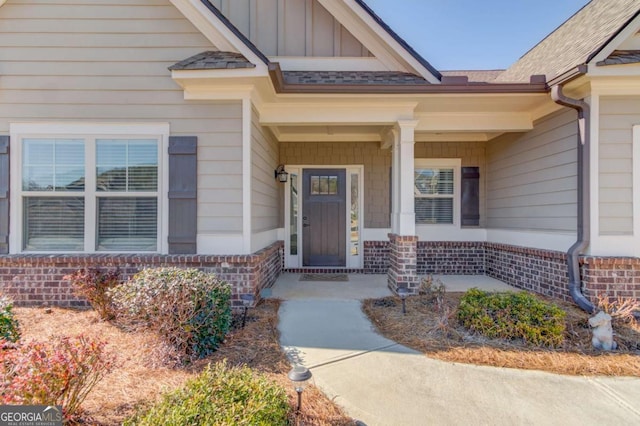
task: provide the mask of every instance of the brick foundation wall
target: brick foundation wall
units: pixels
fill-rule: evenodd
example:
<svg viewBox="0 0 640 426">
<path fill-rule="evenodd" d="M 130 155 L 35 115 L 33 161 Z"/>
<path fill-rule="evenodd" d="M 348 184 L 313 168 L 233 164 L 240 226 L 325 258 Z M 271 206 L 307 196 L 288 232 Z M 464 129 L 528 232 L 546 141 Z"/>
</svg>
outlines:
<svg viewBox="0 0 640 426">
<path fill-rule="evenodd" d="M 418 242 L 418 259 L 417 264 L 418 274 L 423 275 L 435 274 L 440 275 L 485 275 L 485 250 L 483 242 Z"/>
<path fill-rule="evenodd" d="M 282 270 L 282 242 L 276 242 L 270 246 L 251 255 L 221 256 L 191 255 L 18 255 L 0 256 L 0 291 L 12 298 L 18 306 L 36 306 L 46 304 L 64 307 L 87 307 L 87 302 L 73 294 L 70 284 L 63 277 L 79 269 L 88 268 L 97 268 L 103 270 L 120 270 L 124 278 L 128 278 L 143 268 L 174 267 L 195 268 L 215 274 L 232 285 L 232 300 L 234 306 L 242 306 L 239 298 L 241 294 L 252 294 L 258 300 L 261 289 L 272 286 Z"/>
<path fill-rule="evenodd" d="M 515 287 L 546 295 L 563 300 L 572 300 L 568 290 L 568 270 L 566 253 L 556 251 L 536 249 L 493 243 L 484 243 L 486 263 L 486 275 L 500 280 Z"/>
<path fill-rule="evenodd" d="M 606 295 L 611 298 L 623 297 L 624 298 L 635 298 L 640 300 L 640 258 L 622 258 L 600 257 L 590 257 L 588 256 L 581 259 L 581 273 L 585 290 L 585 295 L 592 300 L 597 296 L 602 295 Z"/>
</svg>

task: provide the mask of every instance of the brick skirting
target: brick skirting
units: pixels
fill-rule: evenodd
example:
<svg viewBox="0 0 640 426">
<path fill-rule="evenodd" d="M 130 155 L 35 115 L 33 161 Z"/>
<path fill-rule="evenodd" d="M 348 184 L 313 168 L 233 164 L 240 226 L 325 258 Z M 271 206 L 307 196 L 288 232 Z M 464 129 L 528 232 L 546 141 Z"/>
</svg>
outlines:
<svg viewBox="0 0 640 426">
<path fill-rule="evenodd" d="M 598 295 L 605 294 L 611 298 L 623 297 L 624 298 L 635 298 L 640 300 L 640 258 L 587 257 L 581 258 L 581 273 L 586 292 L 588 297 L 594 297 Z"/>
<path fill-rule="evenodd" d="M 0 291 L 12 298 L 18 306 L 34 306 L 48 304 L 64 307 L 79 307 L 88 306 L 86 301 L 74 295 L 69 282 L 62 278 L 66 275 L 83 268 L 98 268 L 102 270 L 120 270 L 124 278 L 130 277 L 141 269 L 149 267 L 175 267 L 194 268 L 213 273 L 232 285 L 232 300 L 234 306 L 240 306 L 241 302 L 239 298 L 241 294 L 251 294 L 258 298 L 261 289 L 272 286 L 282 270 L 282 242 L 276 242 L 270 246 L 251 255 L 218 256 L 198 255 L 16 255 L 0 256 Z"/>
</svg>

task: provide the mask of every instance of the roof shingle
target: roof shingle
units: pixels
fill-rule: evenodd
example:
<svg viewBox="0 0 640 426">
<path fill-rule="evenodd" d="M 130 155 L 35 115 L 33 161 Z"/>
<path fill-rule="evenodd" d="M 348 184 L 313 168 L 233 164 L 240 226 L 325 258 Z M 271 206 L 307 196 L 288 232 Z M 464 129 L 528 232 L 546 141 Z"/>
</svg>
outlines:
<svg viewBox="0 0 640 426">
<path fill-rule="evenodd" d="M 640 2 L 636 0 L 592 0 L 553 32 L 528 52 L 497 78 L 495 82 L 516 82 L 527 81 L 532 74 L 545 74 L 548 81 L 582 64 L 586 63 L 590 56 L 604 46 L 614 34 L 640 11 Z"/>
<path fill-rule="evenodd" d="M 431 84 L 422 77 L 413 74 L 401 72 L 341 71 L 283 71 L 283 76 L 285 83 L 289 84 L 304 85 L 388 85 L 392 86 L 397 85 L 427 85 Z"/>
<path fill-rule="evenodd" d="M 254 68 L 256 66 L 240 54 L 231 52 L 211 51 L 206 51 L 190 57 L 171 66 L 168 70 L 196 70 L 219 69 L 231 69 Z"/>
</svg>

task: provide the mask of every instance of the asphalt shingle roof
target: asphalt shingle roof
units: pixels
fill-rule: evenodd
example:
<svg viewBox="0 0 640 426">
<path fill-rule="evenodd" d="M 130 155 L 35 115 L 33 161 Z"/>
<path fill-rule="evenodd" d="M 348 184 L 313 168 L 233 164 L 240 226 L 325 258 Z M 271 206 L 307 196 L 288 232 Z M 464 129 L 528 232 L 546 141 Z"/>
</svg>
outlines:
<svg viewBox="0 0 640 426">
<path fill-rule="evenodd" d="M 548 81 L 582 64 L 586 63 L 591 55 L 605 45 L 614 34 L 639 12 L 640 6 L 640 0 L 593 0 L 533 48 L 497 78 L 495 82 L 527 82 L 532 74 L 545 74 Z"/>
<path fill-rule="evenodd" d="M 468 82 L 491 82 L 495 80 L 505 70 L 450 70 L 448 71 L 441 71 L 441 74 L 446 77 L 459 77 L 464 76 L 468 77 Z"/>
<path fill-rule="evenodd" d="M 219 69 L 231 69 L 254 68 L 256 66 L 240 54 L 231 52 L 211 51 L 206 51 L 190 57 L 171 66 L 168 70 L 196 70 Z"/>
<path fill-rule="evenodd" d="M 598 66 L 611 65 L 625 64 L 640 63 L 640 50 L 616 50 L 604 60 L 597 63 Z"/>
<path fill-rule="evenodd" d="M 283 76 L 285 83 L 301 85 L 305 84 L 318 85 L 389 85 L 429 85 L 430 83 L 423 78 L 413 74 L 401 72 L 381 72 L 359 71 L 283 71 Z"/>
</svg>

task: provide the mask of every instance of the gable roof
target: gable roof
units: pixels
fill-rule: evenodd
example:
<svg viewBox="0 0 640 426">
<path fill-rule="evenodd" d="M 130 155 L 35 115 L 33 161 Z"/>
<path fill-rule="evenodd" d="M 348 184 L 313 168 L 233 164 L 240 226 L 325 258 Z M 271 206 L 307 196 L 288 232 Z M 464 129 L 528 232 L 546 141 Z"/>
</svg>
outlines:
<svg viewBox="0 0 640 426">
<path fill-rule="evenodd" d="M 192 56 L 169 67 L 168 70 L 194 70 L 217 69 L 255 68 L 255 64 L 252 63 L 241 54 L 232 52 L 212 51 L 206 51 Z"/>
<path fill-rule="evenodd" d="M 585 64 L 597 53 L 623 28 L 638 15 L 640 8 L 639 0 L 592 0 L 564 23 L 529 51 L 497 78 L 495 82 L 514 82 L 527 81 L 532 74 L 545 74 L 548 81 L 580 65 Z"/>
</svg>

